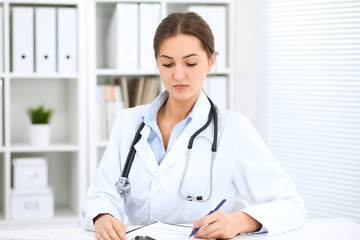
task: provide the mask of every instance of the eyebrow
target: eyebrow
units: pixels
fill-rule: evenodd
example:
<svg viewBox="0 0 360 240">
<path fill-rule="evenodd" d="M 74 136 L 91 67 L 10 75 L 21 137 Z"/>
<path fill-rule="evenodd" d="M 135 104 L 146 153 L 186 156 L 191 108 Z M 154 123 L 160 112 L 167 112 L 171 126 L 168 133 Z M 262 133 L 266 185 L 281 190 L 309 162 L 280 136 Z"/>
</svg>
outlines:
<svg viewBox="0 0 360 240">
<path fill-rule="evenodd" d="M 183 57 L 183 59 L 188 58 L 193 56 L 197 56 L 199 55 L 192 53 L 194 54 L 190 54 Z M 160 57 L 168 58 L 169 59 L 174 59 L 172 57 L 165 55 L 161 55 Z"/>
</svg>

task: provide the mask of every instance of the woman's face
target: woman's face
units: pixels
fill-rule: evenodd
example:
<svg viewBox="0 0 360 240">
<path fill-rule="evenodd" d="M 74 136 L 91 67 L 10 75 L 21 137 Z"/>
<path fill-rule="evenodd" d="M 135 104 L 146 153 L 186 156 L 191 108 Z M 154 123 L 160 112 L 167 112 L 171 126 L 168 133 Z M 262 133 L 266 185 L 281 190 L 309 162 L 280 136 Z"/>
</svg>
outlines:
<svg viewBox="0 0 360 240">
<path fill-rule="evenodd" d="M 200 41 L 196 36 L 180 34 L 179 35 L 165 39 L 159 49 L 159 53 L 157 61 L 158 66 L 162 81 L 170 96 L 168 97 L 173 97 L 178 100 L 196 100 L 200 93 L 207 74 L 211 69 L 214 63 L 214 55 L 209 61 L 209 59 L 205 51 L 202 47 Z"/>
</svg>

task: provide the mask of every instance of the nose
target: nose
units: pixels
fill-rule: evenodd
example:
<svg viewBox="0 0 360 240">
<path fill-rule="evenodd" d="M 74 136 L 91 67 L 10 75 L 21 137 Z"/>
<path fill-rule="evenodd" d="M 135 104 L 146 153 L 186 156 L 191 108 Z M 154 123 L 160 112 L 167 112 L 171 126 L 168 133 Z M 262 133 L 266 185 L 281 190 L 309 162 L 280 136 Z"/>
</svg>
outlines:
<svg viewBox="0 0 360 240">
<path fill-rule="evenodd" d="M 178 81 L 183 80 L 185 77 L 185 73 L 182 68 L 181 66 L 176 66 L 175 69 L 174 75 L 174 79 Z"/>
</svg>

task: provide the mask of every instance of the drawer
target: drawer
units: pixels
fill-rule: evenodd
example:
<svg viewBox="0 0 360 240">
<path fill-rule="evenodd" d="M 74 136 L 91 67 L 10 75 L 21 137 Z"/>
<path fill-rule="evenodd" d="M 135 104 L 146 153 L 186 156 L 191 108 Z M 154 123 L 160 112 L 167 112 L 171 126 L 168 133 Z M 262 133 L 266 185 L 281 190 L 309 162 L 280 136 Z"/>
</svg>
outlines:
<svg viewBox="0 0 360 240">
<path fill-rule="evenodd" d="M 13 158 L 14 174 L 14 189 L 33 189 L 46 188 L 48 185 L 48 175 L 47 162 L 45 158 Z"/>
<path fill-rule="evenodd" d="M 23 219 L 48 218 L 52 218 L 54 215 L 54 199 L 53 194 L 50 188 L 47 188 L 41 191 L 23 191 L 13 190 L 11 194 L 11 209 L 10 213 L 12 219 Z"/>
</svg>

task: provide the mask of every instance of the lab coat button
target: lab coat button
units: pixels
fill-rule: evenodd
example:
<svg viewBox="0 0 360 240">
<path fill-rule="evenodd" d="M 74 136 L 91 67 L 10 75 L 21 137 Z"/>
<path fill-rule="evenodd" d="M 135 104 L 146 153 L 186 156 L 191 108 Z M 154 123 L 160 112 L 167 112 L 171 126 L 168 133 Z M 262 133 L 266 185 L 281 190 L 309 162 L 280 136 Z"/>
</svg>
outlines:
<svg viewBox="0 0 360 240">
<path fill-rule="evenodd" d="M 160 190 L 158 190 L 157 189 L 156 194 L 160 194 Z"/>
</svg>

